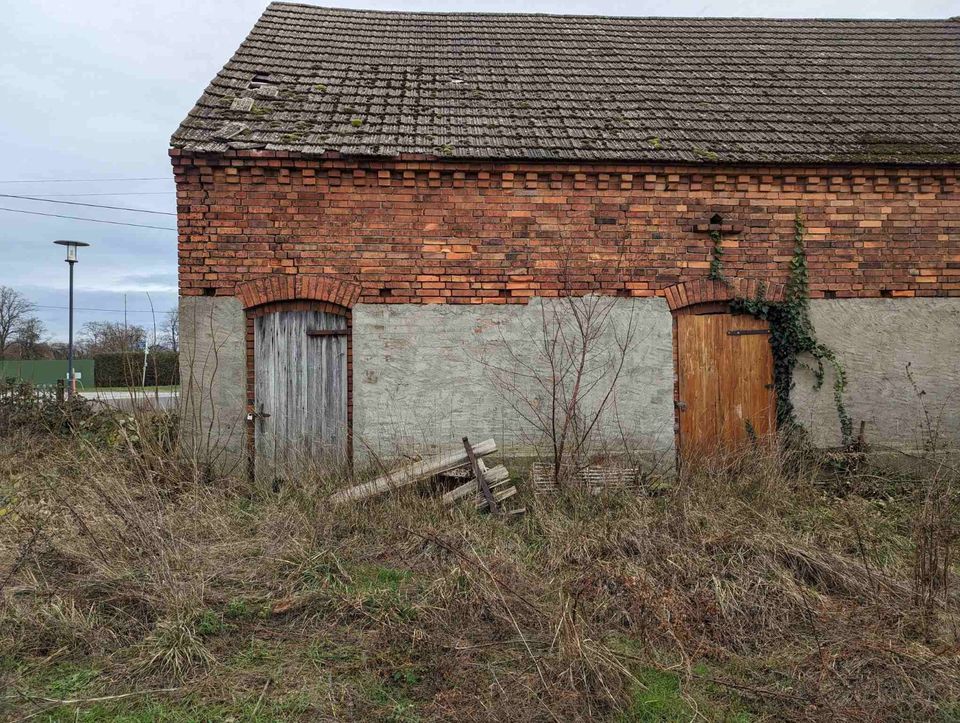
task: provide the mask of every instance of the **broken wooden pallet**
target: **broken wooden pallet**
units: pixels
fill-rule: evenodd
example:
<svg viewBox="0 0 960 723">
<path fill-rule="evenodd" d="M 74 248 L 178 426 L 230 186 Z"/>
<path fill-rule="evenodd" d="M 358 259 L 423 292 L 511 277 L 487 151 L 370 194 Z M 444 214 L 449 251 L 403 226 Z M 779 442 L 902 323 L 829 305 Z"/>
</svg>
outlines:
<svg viewBox="0 0 960 723">
<path fill-rule="evenodd" d="M 381 476 L 373 480 L 338 492 L 330 497 L 330 501 L 334 503 L 360 500 L 379 495 L 449 471 L 468 464 L 470 460 L 467 449 L 459 451 L 443 454 L 405 466 Z M 495 452 L 497 448 L 494 440 L 490 439 L 469 447 L 472 453 L 477 459 Z"/>
<path fill-rule="evenodd" d="M 488 469 L 481 458 L 496 451 L 496 443 L 491 439 L 472 446 L 464 436 L 462 452 L 447 453 L 413 463 L 387 473 L 374 480 L 337 492 L 329 498 L 332 503 L 356 501 L 383 494 L 433 477 L 444 477 L 450 480 L 467 480 L 444 494 L 441 500 L 449 506 L 472 498 L 477 510 L 488 510 L 494 514 L 522 514 L 525 510 L 503 511 L 501 503 L 517 494 L 516 487 L 510 485 L 509 472 L 501 465 Z"/>
<path fill-rule="evenodd" d="M 469 498 L 473 499 L 477 510 L 488 510 L 495 515 L 508 514 L 513 515 L 522 514 L 525 509 L 505 511 L 501 503 L 518 493 L 516 487 L 510 485 L 509 473 L 503 464 L 488 470 L 481 459 L 471 459 L 470 469 L 473 473 L 473 478 L 457 487 L 444 495 L 443 500 L 445 504 L 451 505 Z M 468 438 L 464 437 L 463 442 L 466 451 L 470 447 Z"/>
</svg>

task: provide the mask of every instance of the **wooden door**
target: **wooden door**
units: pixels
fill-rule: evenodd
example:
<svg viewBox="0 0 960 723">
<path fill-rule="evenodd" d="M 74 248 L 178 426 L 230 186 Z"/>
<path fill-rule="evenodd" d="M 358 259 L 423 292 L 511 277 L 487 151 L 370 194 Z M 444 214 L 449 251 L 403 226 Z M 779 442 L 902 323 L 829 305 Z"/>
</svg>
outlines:
<svg viewBox="0 0 960 723">
<path fill-rule="evenodd" d="M 677 316 L 679 397 L 678 409 L 681 458 L 688 461 L 699 455 L 734 451 L 750 439 L 764 437 L 775 430 L 776 418 L 772 352 L 769 341 L 769 327 L 767 322 L 748 315 L 735 315 L 727 313 L 693 313 Z"/>
<path fill-rule="evenodd" d="M 255 472 L 260 479 L 289 478 L 334 461 L 342 461 L 347 453 L 347 330 L 345 317 L 321 311 L 280 311 L 256 317 L 254 321 L 255 390 Z"/>
</svg>

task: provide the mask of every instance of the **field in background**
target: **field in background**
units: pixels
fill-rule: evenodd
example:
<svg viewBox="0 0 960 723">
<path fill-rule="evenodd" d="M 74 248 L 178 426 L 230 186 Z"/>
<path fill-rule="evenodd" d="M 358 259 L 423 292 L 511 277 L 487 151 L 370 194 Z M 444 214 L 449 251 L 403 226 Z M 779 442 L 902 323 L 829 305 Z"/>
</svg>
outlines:
<svg viewBox="0 0 960 723">
<path fill-rule="evenodd" d="M 960 713 L 956 597 L 952 587 L 956 470 L 912 457 L 896 468 L 877 468 L 861 458 L 761 451 L 676 479 L 652 496 L 585 497 L 573 491 L 547 498 L 525 495 L 526 517 L 508 522 L 459 510 L 450 512 L 422 491 L 412 490 L 353 506 L 331 508 L 325 497 L 350 481 L 345 471 L 259 489 L 243 480 L 217 477 L 201 462 L 174 455 L 176 424 L 169 416 L 111 417 L 103 413 L 70 419 L 0 417 L 0 717 L 64 721 L 561 720 L 646 721 L 730 720 L 956 720 Z"/>
</svg>

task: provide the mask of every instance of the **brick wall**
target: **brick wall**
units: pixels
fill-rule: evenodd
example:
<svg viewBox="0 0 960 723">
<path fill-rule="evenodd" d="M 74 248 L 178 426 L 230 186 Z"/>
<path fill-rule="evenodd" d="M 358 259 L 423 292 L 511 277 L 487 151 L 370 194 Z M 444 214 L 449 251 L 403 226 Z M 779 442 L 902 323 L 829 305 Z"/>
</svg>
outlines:
<svg viewBox="0 0 960 723">
<path fill-rule="evenodd" d="M 532 296 L 553 296 L 567 289 L 625 296 L 653 296 L 677 282 L 706 277 L 710 263 L 709 222 L 716 213 L 722 215 L 724 274 L 784 282 L 793 245 L 793 218 L 799 210 L 806 224 L 812 297 L 960 296 L 960 183 L 957 169 L 795 168 L 715 168 L 683 166 L 461 163 L 449 161 L 355 161 L 296 158 L 284 153 L 234 152 L 212 156 L 171 151 L 171 155 L 177 182 L 180 235 L 180 282 L 182 295 L 234 295 L 236 283 L 269 273 L 321 273 L 360 284 L 359 303 L 524 303 Z"/>
</svg>

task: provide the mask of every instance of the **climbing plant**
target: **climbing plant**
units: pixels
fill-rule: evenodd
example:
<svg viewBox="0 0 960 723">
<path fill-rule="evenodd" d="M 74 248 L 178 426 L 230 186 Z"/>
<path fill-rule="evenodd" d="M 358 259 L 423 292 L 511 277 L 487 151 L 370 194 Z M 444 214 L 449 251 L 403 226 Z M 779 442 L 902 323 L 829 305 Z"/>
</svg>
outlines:
<svg viewBox="0 0 960 723">
<path fill-rule="evenodd" d="M 713 229 L 710 233 L 712 244 L 710 268 L 708 277 L 712 280 L 719 281 L 725 280 L 722 273 L 722 257 L 723 253 L 722 244 L 722 238 L 719 230 Z"/>
<path fill-rule="evenodd" d="M 805 228 L 799 213 L 794 222 L 794 247 L 783 302 L 771 302 L 765 298 L 765 285 L 761 285 L 755 297 L 735 299 L 730 305 L 733 313 L 747 313 L 769 321 L 771 330 L 771 343 L 774 360 L 774 382 L 776 397 L 778 426 L 783 429 L 798 428 L 791 399 L 791 391 L 794 386 L 794 372 L 798 365 L 811 369 L 815 377 L 814 388 L 819 390 L 824 383 L 827 365 L 834 370 L 833 396 L 839 419 L 842 442 L 846 447 L 853 443 L 853 425 L 844 403 L 844 393 L 846 386 L 846 373 L 832 349 L 817 341 L 809 313 L 809 285 L 805 241 Z M 803 357 L 813 359 L 812 365 L 802 362 Z"/>
</svg>

